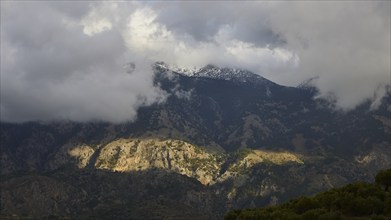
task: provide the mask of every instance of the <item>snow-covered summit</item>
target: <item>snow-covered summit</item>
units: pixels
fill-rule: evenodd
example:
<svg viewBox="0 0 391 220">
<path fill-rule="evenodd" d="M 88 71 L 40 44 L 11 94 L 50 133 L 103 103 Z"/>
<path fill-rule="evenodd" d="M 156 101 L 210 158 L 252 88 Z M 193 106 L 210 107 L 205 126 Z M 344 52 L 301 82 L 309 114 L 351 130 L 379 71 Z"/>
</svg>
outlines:
<svg viewBox="0 0 391 220">
<path fill-rule="evenodd" d="M 201 78 L 205 78 L 225 80 L 244 82 L 272 82 L 258 75 L 246 70 L 233 68 L 228 68 L 226 67 L 222 68 L 212 65 L 208 65 L 204 67 L 200 68 L 193 67 L 189 68 L 173 67 L 161 62 L 156 63 L 156 67 L 166 70 L 169 70 L 176 73 L 187 76 Z"/>
</svg>

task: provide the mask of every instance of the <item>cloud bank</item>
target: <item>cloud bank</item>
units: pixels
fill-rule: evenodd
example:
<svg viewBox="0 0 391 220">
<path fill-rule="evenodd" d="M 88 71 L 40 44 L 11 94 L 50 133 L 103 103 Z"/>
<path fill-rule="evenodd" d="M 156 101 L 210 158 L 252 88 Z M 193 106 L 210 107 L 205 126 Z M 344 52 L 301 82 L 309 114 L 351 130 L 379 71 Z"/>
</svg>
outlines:
<svg viewBox="0 0 391 220">
<path fill-rule="evenodd" d="M 344 109 L 352 109 L 364 100 L 371 99 L 378 100 L 384 93 L 385 85 L 390 84 L 390 2 L 342 2 L 146 2 L 1 2 L 1 120 L 17 122 L 36 120 L 55 120 L 66 119 L 78 121 L 97 120 L 115 122 L 135 120 L 138 107 L 164 101 L 168 95 L 153 85 L 151 63 L 155 61 L 163 61 L 171 65 L 182 67 L 201 67 L 207 64 L 248 69 L 281 84 L 293 86 L 311 77 L 319 76 L 316 85 L 320 91 L 320 97 L 326 97 L 332 94 L 337 98 L 337 106 Z M 129 70 L 128 62 L 134 62 L 136 67 L 134 71 Z"/>
</svg>

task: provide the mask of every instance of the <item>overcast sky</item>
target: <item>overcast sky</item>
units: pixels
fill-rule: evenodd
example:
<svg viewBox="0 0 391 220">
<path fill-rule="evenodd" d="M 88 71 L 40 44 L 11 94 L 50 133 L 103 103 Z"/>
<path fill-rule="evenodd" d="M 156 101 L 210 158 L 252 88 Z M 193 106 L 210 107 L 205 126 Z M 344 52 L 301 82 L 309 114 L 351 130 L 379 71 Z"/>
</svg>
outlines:
<svg viewBox="0 0 391 220">
<path fill-rule="evenodd" d="M 384 93 L 385 86 L 390 83 L 390 1 L 350 1 L 237 2 L 205 1 L 183 2 L 170 1 L 164 2 L 118 2 L 36 1 L 14 2 L 1 2 L 1 120 L 17 122 L 37 120 L 53 120 L 66 119 L 78 121 L 100 120 L 114 122 L 133 121 L 140 106 L 164 101 L 168 94 L 153 86 L 151 62 L 163 61 L 171 65 L 181 67 L 201 67 L 207 64 L 248 69 L 280 84 L 294 86 L 311 77 L 319 77 L 315 84 L 321 92 L 321 97 L 336 96 L 338 109 L 350 110 L 366 99 L 373 100 L 376 105 Z M 126 69 L 129 62 L 136 63 L 136 70 L 130 74 Z"/>
</svg>

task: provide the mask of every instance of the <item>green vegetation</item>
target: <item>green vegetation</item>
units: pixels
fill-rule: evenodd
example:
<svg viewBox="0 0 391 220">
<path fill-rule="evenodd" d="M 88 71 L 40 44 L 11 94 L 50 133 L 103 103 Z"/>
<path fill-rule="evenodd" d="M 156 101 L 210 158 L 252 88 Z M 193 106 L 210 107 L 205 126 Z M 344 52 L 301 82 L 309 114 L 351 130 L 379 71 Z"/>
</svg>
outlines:
<svg viewBox="0 0 391 220">
<path fill-rule="evenodd" d="M 333 189 L 316 195 L 312 197 L 301 197 L 279 205 L 262 208 L 229 211 L 224 218 L 227 220 L 255 220 L 272 219 L 318 220 L 329 219 L 335 220 L 354 219 L 360 220 L 363 219 L 376 219 L 383 220 L 390 219 L 391 215 L 391 193 L 389 189 L 391 177 L 391 169 L 381 171 L 377 174 L 375 179 L 376 183 L 366 183 L 360 182 L 347 185 L 341 188 Z"/>
<path fill-rule="evenodd" d="M 391 169 L 387 169 L 389 170 L 383 170 L 378 173 L 375 178 L 375 181 L 377 184 L 385 187 L 385 191 L 388 191 L 390 186 L 391 186 Z"/>
</svg>

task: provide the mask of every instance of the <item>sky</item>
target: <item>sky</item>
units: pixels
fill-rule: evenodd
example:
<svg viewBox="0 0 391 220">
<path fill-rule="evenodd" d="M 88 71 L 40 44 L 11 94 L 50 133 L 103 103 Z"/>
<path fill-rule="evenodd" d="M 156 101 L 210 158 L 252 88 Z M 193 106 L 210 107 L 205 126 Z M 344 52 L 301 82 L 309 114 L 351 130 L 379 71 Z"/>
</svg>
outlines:
<svg viewBox="0 0 391 220">
<path fill-rule="evenodd" d="M 295 86 L 312 77 L 318 77 L 314 84 L 320 91 L 318 98 L 333 97 L 338 109 L 349 111 L 364 101 L 370 100 L 374 109 L 379 104 L 390 82 L 390 1 L 279 1 L 275 2 L 257 1 L 234 2 L 210 1 L 127 1 L 123 2 L 85 1 L 1 1 L 1 30 L 0 121 L 14 122 L 65 120 L 82 121 L 105 121 L 117 123 L 135 120 L 138 107 L 164 102 L 169 95 L 153 84 L 152 62 L 162 61 L 172 66 L 187 68 L 199 68 L 208 64 L 249 70 L 282 85 Z M 130 61 L 137 66 L 133 71 L 128 70 Z"/>
</svg>

